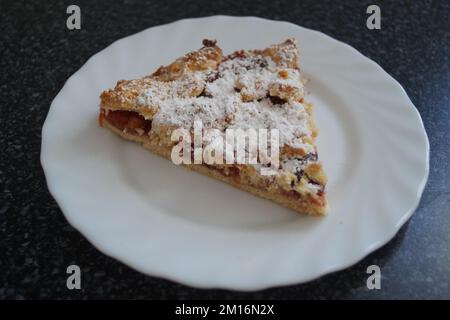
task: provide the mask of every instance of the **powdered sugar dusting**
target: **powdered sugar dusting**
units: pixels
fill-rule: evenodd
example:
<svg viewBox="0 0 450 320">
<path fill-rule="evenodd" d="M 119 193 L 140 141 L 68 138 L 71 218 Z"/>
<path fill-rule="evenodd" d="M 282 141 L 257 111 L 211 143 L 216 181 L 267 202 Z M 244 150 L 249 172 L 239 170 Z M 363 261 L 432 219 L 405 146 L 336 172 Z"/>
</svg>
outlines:
<svg viewBox="0 0 450 320">
<path fill-rule="evenodd" d="M 154 85 L 143 91 L 138 97 L 138 103 L 145 106 L 158 107 L 158 111 L 152 119 L 154 124 L 168 125 L 187 128 L 191 128 L 195 120 L 201 120 L 205 128 L 216 128 L 223 131 L 228 128 L 237 129 L 278 129 L 280 133 L 280 145 L 286 144 L 296 148 L 304 148 L 307 152 L 311 149 L 310 145 L 303 143 L 301 138 L 311 134 L 307 123 L 308 116 L 300 100 L 303 96 L 303 86 L 299 70 L 285 67 L 282 63 L 277 64 L 269 57 L 258 55 L 245 54 L 241 56 L 227 59 L 215 70 L 207 70 L 200 72 L 190 73 L 180 80 L 168 82 L 155 81 Z M 277 104 L 271 102 L 270 96 L 283 99 L 283 103 Z"/>
</svg>

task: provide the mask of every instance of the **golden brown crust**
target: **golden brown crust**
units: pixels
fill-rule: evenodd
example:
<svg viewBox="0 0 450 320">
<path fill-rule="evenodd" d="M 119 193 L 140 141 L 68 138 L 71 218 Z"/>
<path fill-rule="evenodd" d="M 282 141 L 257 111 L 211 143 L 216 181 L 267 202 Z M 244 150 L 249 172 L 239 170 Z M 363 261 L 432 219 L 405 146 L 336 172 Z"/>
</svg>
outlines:
<svg viewBox="0 0 450 320">
<path fill-rule="evenodd" d="M 216 41 L 204 39 L 202 48 L 196 51 L 191 52 L 182 57 L 179 58 L 172 63 L 166 66 L 162 66 L 149 77 L 161 81 L 170 81 L 179 79 L 183 77 L 183 75 L 190 72 L 199 71 L 210 69 L 216 69 L 223 57 L 222 50 L 216 45 Z"/>
<path fill-rule="evenodd" d="M 100 97 L 100 124 L 127 139 L 141 143 L 149 150 L 170 159 L 171 148 L 175 143 L 170 139 L 172 131 L 178 126 L 156 123 L 154 117 L 161 113 L 161 104 L 165 101 L 174 101 L 174 99 L 189 99 L 207 95 L 205 82 L 213 82 L 220 77 L 220 70 L 228 62 L 241 59 L 245 65 L 249 61 L 253 64 L 243 66 L 257 69 L 254 74 L 267 67 L 267 61 L 275 65 L 276 72 L 262 98 L 258 89 L 259 84 L 238 76 L 233 86 L 244 103 L 258 103 L 262 99 L 267 99 L 274 109 L 289 108 L 300 105 L 306 115 L 305 132 L 310 132 L 295 137 L 300 145 L 286 143 L 281 145 L 280 154 L 280 161 L 285 161 L 286 170 L 281 167 L 278 175 L 271 180 L 261 176 L 252 165 L 186 165 L 191 169 L 208 175 L 259 196 L 271 200 L 300 212 L 315 215 L 324 215 L 327 211 L 327 204 L 324 189 L 327 180 L 321 163 L 317 161 L 317 152 L 315 144 L 317 133 L 312 114 L 313 106 L 304 101 L 302 87 L 293 74 L 298 76 L 299 70 L 297 45 L 295 39 L 289 39 L 282 43 L 271 46 L 263 50 L 237 51 L 225 57 L 215 41 L 204 40 L 202 48 L 179 58 L 169 65 L 160 67 L 156 72 L 141 79 L 118 82 L 114 89 L 103 92 Z M 138 116 L 116 120 L 106 117 L 105 113 L 118 111 L 133 112 Z M 224 118 L 225 127 L 236 122 L 235 114 L 227 113 Z M 199 73 L 207 78 L 200 81 L 193 75 Z M 141 95 L 147 91 L 151 91 L 150 97 Z M 179 112 L 184 113 L 185 108 Z M 151 127 L 151 132 L 146 129 Z"/>
<path fill-rule="evenodd" d="M 222 50 L 216 46 L 216 41 L 206 40 L 203 41 L 204 46 L 198 50 L 189 53 L 184 56 L 179 58 L 172 63 L 166 66 L 162 66 L 152 74 L 141 79 L 131 80 L 120 80 L 114 88 L 103 92 L 100 97 L 100 107 L 115 110 L 129 110 L 138 111 L 150 119 L 158 111 L 157 106 L 145 106 L 140 107 L 137 103 L 138 94 L 144 90 L 153 87 L 157 84 L 162 92 L 170 91 L 170 85 L 163 83 L 183 78 L 184 75 L 191 73 L 195 71 L 211 69 L 212 70 L 216 69 L 223 57 Z"/>
<path fill-rule="evenodd" d="M 110 89 L 103 92 L 100 96 L 100 109 L 135 111 L 147 116 L 152 117 L 158 110 L 157 106 L 152 107 L 140 108 L 136 102 L 139 92 L 148 88 L 152 87 L 155 81 L 149 78 L 142 79 L 125 81 L 127 80 L 119 80 L 114 89 Z"/>
<path fill-rule="evenodd" d="M 264 56 L 270 56 L 275 63 L 281 63 L 287 67 L 295 69 L 299 69 L 299 57 L 297 43 L 294 38 L 290 38 L 283 42 L 283 43 L 271 45 L 271 46 L 263 50 L 254 50 L 253 53 L 260 53 Z"/>
</svg>

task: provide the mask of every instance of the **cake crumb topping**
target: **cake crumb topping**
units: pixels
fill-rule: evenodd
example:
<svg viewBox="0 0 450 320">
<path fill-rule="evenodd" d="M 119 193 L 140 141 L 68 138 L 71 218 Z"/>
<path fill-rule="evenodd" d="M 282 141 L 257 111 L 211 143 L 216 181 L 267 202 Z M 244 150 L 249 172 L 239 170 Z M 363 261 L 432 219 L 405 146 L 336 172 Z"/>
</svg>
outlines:
<svg viewBox="0 0 450 320">
<path fill-rule="evenodd" d="M 312 193 L 323 193 L 323 186 L 308 175 L 309 166 L 318 161 L 314 143 L 315 129 L 311 121 L 311 107 L 303 101 L 305 90 L 299 66 L 297 45 L 295 39 L 289 39 L 282 43 L 263 50 L 241 50 L 224 57 L 214 41 L 203 40 L 204 47 L 177 60 L 170 65 L 161 67 L 152 75 L 136 80 L 119 82 L 114 90 L 105 91 L 109 99 L 119 106 L 123 104 L 131 106 L 147 120 L 151 120 L 153 128 L 170 127 L 192 129 L 195 121 L 202 121 L 203 129 L 218 129 L 224 136 L 227 129 L 268 129 L 277 129 L 279 133 L 279 144 L 281 148 L 278 180 L 286 189 L 295 190 L 301 188 Z M 106 101 L 102 107 L 106 110 L 116 108 Z M 254 168 L 262 166 L 258 163 Z"/>
</svg>

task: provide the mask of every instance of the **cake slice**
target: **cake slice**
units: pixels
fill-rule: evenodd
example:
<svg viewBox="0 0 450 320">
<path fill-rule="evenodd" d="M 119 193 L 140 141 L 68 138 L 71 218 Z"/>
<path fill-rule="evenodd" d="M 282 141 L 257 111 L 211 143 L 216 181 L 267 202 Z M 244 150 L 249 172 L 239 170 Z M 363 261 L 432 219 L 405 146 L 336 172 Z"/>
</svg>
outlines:
<svg viewBox="0 0 450 320">
<path fill-rule="evenodd" d="M 203 47 L 180 58 L 168 65 L 161 67 L 152 74 L 136 80 L 120 80 L 114 88 L 103 92 L 100 97 L 99 124 L 126 139 L 140 143 L 154 153 L 191 169 L 302 213 L 321 216 L 327 213 L 327 202 L 325 193 L 326 177 L 318 157 L 315 141 L 317 130 L 313 122 L 312 105 L 304 100 L 305 91 L 299 68 L 299 55 L 296 40 L 287 38 L 283 43 L 272 45 L 262 50 L 241 50 L 224 56 L 216 41 L 203 40 Z M 238 135 L 234 136 L 228 133 L 242 133 L 245 137 L 238 142 Z M 257 149 L 251 143 L 257 141 Z"/>
</svg>

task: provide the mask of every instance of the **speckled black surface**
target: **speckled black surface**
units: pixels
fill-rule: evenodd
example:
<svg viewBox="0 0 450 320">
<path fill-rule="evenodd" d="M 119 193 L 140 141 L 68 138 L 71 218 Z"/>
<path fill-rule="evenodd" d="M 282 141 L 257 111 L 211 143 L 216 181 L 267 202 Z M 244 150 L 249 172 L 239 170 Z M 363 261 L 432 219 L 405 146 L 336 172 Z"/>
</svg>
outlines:
<svg viewBox="0 0 450 320">
<path fill-rule="evenodd" d="M 0 61 L 1 151 L 0 184 L 2 189 L 0 207 L 0 298 L 20 299 L 43 298 L 73 299 L 106 298 L 279 298 L 287 299 L 356 298 L 450 298 L 450 45 L 450 5 L 448 1 L 375 1 L 382 9 L 382 30 L 370 31 L 365 27 L 365 8 L 374 1 L 256 1 L 197 1 L 148 2 L 129 1 L 0 1 Z M 392 241 L 351 268 L 302 285 L 288 286 L 250 293 L 215 290 L 201 290 L 141 274 L 99 252 L 68 224 L 48 190 L 40 163 L 41 128 L 52 100 L 70 75 L 77 71 L 89 57 L 116 40 L 149 27 L 187 17 L 204 16 L 213 14 L 250 15 L 289 21 L 324 32 L 351 45 L 378 63 L 402 84 L 422 116 L 431 144 L 431 167 L 429 180 L 417 211 Z M 70 291 L 65 287 L 67 265 L 76 263 L 81 267 L 83 274 L 82 291 Z M 65 26 L 67 5 L 77 3 L 82 9 L 82 30 L 69 32 Z M 366 288 L 366 267 L 376 263 L 382 268 L 382 290 L 371 291 Z"/>
</svg>

